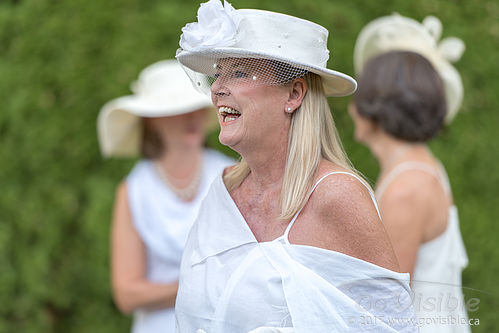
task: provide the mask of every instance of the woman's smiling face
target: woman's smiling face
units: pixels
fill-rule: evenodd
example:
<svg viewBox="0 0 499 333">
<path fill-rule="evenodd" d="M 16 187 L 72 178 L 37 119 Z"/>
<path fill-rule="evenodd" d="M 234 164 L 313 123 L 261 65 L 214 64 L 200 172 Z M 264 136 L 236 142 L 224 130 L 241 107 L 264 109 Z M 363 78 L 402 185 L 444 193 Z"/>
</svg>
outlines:
<svg viewBox="0 0 499 333">
<path fill-rule="evenodd" d="M 271 144 L 276 136 L 289 129 L 290 117 L 284 110 L 289 97 L 289 88 L 285 85 L 278 83 L 270 61 L 263 59 L 251 59 L 225 58 L 218 62 L 214 81 L 211 88 L 212 100 L 217 109 L 221 128 L 219 139 L 221 143 L 230 147 L 239 152 L 247 147 L 257 147 L 261 144 Z"/>
</svg>

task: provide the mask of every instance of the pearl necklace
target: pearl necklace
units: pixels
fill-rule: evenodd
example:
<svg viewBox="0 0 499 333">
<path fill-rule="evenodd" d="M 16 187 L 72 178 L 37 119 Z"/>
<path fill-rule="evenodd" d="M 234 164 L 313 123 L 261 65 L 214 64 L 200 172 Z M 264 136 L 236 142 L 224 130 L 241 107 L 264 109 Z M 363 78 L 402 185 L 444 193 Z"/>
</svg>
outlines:
<svg viewBox="0 0 499 333">
<path fill-rule="evenodd" d="M 198 167 L 193 178 L 189 184 L 185 187 L 179 188 L 172 184 L 170 180 L 171 178 L 175 179 L 174 177 L 168 176 L 161 166 L 157 160 L 154 164 L 155 169 L 159 177 L 174 194 L 179 198 L 184 201 L 190 201 L 194 198 L 197 193 L 201 180 L 201 174 L 202 166 L 201 168 L 202 163 L 199 163 Z"/>
</svg>

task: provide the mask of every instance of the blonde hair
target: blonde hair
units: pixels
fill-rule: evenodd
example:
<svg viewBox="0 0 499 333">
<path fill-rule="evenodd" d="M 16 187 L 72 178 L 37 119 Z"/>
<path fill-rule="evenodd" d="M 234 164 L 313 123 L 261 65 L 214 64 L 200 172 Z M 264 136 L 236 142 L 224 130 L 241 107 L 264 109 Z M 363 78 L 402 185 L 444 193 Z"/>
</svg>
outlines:
<svg viewBox="0 0 499 333">
<path fill-rule="evenodd" d="M 341 143 L 324 91 L 321 78 L 313 73 L 307 73 L 304 77 L 307 84 L 307 91 L 299 108 L 294 111 L 289 133 L 287 158 L 280 197 L 281 213 L 280 218 L 286 220 L 294 216 L 307 202 L 321 159 L 327 160 L 355 173 L 354 169 L 347 157 Z M 224 175 L 224 181 L 229 191 L 238 187 L 250 172 L 248 164 L 243 159 Z"/>
</svg>

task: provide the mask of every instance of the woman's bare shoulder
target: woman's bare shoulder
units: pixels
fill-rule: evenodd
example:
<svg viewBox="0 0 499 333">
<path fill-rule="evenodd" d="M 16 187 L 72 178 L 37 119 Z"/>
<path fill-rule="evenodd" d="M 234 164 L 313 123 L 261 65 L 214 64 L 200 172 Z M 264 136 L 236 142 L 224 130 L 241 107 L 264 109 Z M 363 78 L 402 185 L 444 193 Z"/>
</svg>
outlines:
<svg viewBox="0 0 499 333">
<path fill-rule="evenodd" d="M 365 208 L 365 213 L 374 213 L 377 218 L 377 213 L 371 195 L 371 189 L 367 182 L 358 174 L 354 171 L 343 168 L 329 162 L 327 163 L 322 163 L 319 170 L 316 182 L 323 178 L 315 189 L 311 198 L 311 203 L 313 203 L 319 211 L 323 209 L 327 211 L 331 209 L 331 206 L 336 206 L 335 211 L 340 214 L 344 209 L 350 213 L 355 208 Z"/>
<path fill-rule="evenodd" d="M 310 204 L 319 215 L 330 220 L 349 220 L 348 227 L 352 228 L 358 225 L 373 224 L 374 229 L 379 221 L 379 217 L 369 189 L 367 183 L 361 180 L 360 176 L 349 170 L 336 169 L 336 170 L 323 173 L 336 172 L 325 177 L 315 189 L 310 199 Z"/>
<path fill-rule="evenodd" d="M 407 170 L 407 171 L 399 175 L 390 182 L 383 194 L 383 200 L 386 201 L 397 202 L 409 200 L 426 202 L 432 200 L 439 195 L 445 196 L 442 186 L 436 178 L 426 172 L 423 172 L 419 170 Z"/>
<path fill-rule="evenodd" d="M 342 172 L 329 175 L 322 180 L 315 190 L 310 199 L 310 209 L 318 226 L 319 231 L 326 243 L 330 249 L 394 270 L 398 270 L 398 264 L 390 242 L 382 224 L 367 182 L 361 181 L 361 177 L 350 171 L 335 166 L 322 168 L 323 175 L 332 172 Z"/>
</svg>

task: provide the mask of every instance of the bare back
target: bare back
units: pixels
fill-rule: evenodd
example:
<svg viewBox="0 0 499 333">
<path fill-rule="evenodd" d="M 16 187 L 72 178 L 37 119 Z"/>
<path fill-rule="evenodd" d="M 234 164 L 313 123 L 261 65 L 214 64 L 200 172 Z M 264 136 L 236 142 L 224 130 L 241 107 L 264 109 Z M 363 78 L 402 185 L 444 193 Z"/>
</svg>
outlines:
<svg viewBox="0 0 499 333">
<path fill-rule="evenodd" d="M 452 204 L 452 198 L 447 179 L 441 168 L 436 162 L 432 164 L 419 161 L 407 161 L 399 164 L 383 177 L 377 187 L 376 191 L 385 224 L 403 271 L 412 272 L 417 258 L 417 252 L 420 245 L 437 237 L 443 233 L 447 227 L 449 208 Z"/>
</svg>

